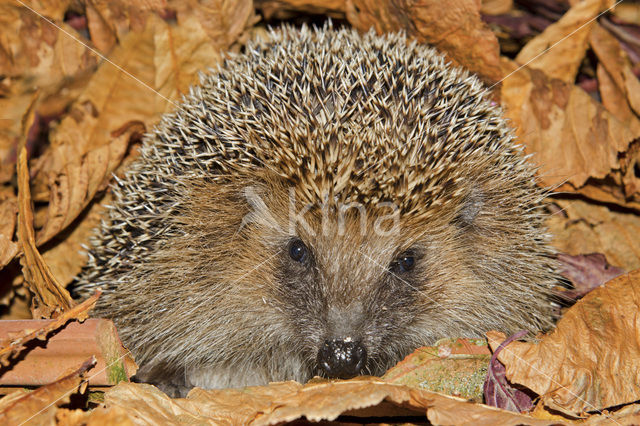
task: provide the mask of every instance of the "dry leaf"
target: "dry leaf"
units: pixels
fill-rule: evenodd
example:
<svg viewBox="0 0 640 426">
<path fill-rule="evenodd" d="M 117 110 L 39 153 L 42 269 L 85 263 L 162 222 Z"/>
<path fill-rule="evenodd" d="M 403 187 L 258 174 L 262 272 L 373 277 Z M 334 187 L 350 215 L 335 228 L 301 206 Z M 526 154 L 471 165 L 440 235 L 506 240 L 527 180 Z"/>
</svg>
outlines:
<svg viewBox="0 0 640 426">
<path fill-rule="evenodd" d="M 0 183 L 10 182 L 15 173 L 15 166 L 17 158 L 18 149 L 17 149 L 22 130 L 21 123 L 33 103 L 34 99 L 33 93 L 27 93 L 4 98 L 0 97 L 0 110 L 2 113 L 0 120 Z"/>
<path fill-rule="evenodd" d="M 628 149 L 631 141 L 640 136 L 631 132 L 628 126 L 618 120 L 585 92 L 579 88 L 556 79 L 548 79 L 542 71 L 525 67 L 518 70 L 517 64 L 503 57 L 503 70 L 509 77 L 504 80 L 502 87 L 502 99 L 507 117 L 512 120 L 520 141 L 525 144 L 527 153 L 533 153 L 533 163 L 540 165 L 540 176 L 545 186 L 556 187 L 560 190 L 571 191 L 582 190 L 589 179 L 602 179 L 614 173 L 622 173 L 619 157 Z M 615 200 L 620 204 L 627 205 L 627 199 L 623 196 Z"/>
<path fill-rule="evenodd" d="M 47 245 L 46 251 L 43 252 L 43 257 L 55 277 L 64 285 L 69 284 L 76 275 L 80 272 L 82 267 L 86 264 L 87 256 L 85 246 L 100 223 L 106 216 L 106 206 L 110 204 L 111 194 L 109 191 L 105 196 L 91 202 L 89 206 L 80 216 L 75 222 L 61 233 L 55 236 Z"/>
<path fill-rule="evenodd" d="M 29 186 L 29 178 L 26 157 L 26 149 L 22 148 L 18 161 L 19 211 L 18 239 L 22 247 L 23 255 L 21 262 L 26 283 L 34 295 L 32 307 L 32 314 L 34 318 L 50 318 L 71 308 L 74 304 L 67 290 L 57 282 L 36 247 L 35 236 L 33 228 L 33 213 L 31 209 L 31 200 Z"/>
<path fill-rule="evenodd" d="M 52 17 L 63 32 L 34 12 L 15 2 L 0 2 L 0 75 L 27 78 L 29 86 L 43 88 L 50 85 L 58 85 L 64 78 L 69 78 L 82 71 L 92 68 L 97 63 L 96 56 L 87 47 L 72 38 L 83 39 L 74 29 L 60 21 L 69 1 L 43 2 L 44 4 L 32 5 L 35 11 Z"/>
<path fill-rule="evenodd" d="M 61 325 L 57 320 L 0 321 L 0 340 L 7 343 L 6 349 L 19 354 L 6 361 L 0 380 L 0 387 L 39 386 L 52 382 L 65 375 L 81 362 L 91 356 L 96 356 L 95 370 L 86 378 L 89 386 L 102 387 L 114 385 L 122 381 L 126 381 L 136 373 L 137 367 L 129 351 L 123 347 L 112 320 L 103 319 L 88 319 L 83 322 L 71 321 Z M 95 297 L 90 302 L 95 304 Z"/>
<path fill-rule="evenodd" d="M 604 206 L 592 204 L 579 200 L 567 200 L 557 199 L 553 202 L 562 208 L 562 213 L 551 216 L 547 222 L 551 232 L 554 236 L 553 244 L 559 251 L 573 255 L 577 255 L 585 253 L 603 253 L 611 264 L 629 271 L 640 268 L 640 217 L 636 214 L 624 212 L 613 211 Z"/>
<path fill-rule="evenodd" d="M 527 64 L 529 68 L 542 70 L 551 78 L 556 78 L 571 84 L 575 81 L 578 69 L 586 53 L 590 31 L 596 16 L 612 4 L 609 0 L 584 0 L 576 3 L 563 15 L 561 19 L 547 27 L 542 33 L 532 39 L 521 49 L 516 58 L 516 62 L 520 64 Z"/>
<path fill-rule="evenodd" d="M 92 358 L 83 363 L 78 369 L 67 376 L 53 383 L 41 387 L 18 398 L 9 394 L 6 398 L 10 398 L 9 403 L 3 403 L 4 398 L 0 402 L 0 423 L 7 425 L 22 425 L 27 423 L 34 424 L 54 424 L 54 420 L 58 406 L 69 402 L 70 395 L 80 387 L 83 380 L 83 374 L 94 365 L 95 359 Z"/>
<path fill-rule="evenodd" d="M 98 407 L 89 411 L 77 410 L 73 410 L 62 408 L 57 410 L 55 418 L 57 422 L 56 426 L 133 426 L 140 423 L 142 419 L 132 419 L 126 411 L 118 407 L 112 407 L 110 410 L 103 407 Z"/>
<path fill-rule="evenodd" d="M 2 192 L 4 193 L 0 193 L 0 270 L 13 259 L 17 254 L 19 250 L 19 247 L 17 243 L 13 242 L 13 237 L 16 224 L 18 209 L 16 197 L 11 194 Z"/>
<path fill-rule="evenodd" d="M 12 337 L 7 341 L 0 342 L 0 364 L 7 366 L 10 359 L 18 356 L 24 347 L 25 343 L 34 339 L 45 340 L 47 335 L 51 332 L 65 325 L 68 321 L 73 320 L 83 321 L 88 317 L 88 313 L 95 305 L 101 293 L 98 292 L 81 303 L 76 305 L 49 322 L 45 326 L 35 330 L 26 330 Z"/>
<path fill-rule="evenodd" d="M 122 160 L 127 150 L 130 140 L 142 134 L 175 104 L 171 99 L 175 99 L 196 80 L 196 71 L 215 65 L 219 57 L 203 30 L 194 25 L 181 27 L 174 27 L 151 14 L 144 33 L 129 33 L 121 45 L 115 49 L 110 61 L 127 70 L 126 75 L 108 61 L 102 64 L 70 112 L 51 135 L 51 148 L 40 160 L 37 180 L 47 182 L 51 189 L 49 211 L 46 223 L 38 234 L 38 243 L 42 244 L 67 227 L 87 205 L 98 191 L 104 188 L 112 173 Z"/>
<path fill-rule="evenodd" d="M 614 412 L 600 414 L 589 417 L 583 424 L 590 426 L 607 426 L 636 425 L 640 424 L 640 404 L 631 404 L 633 405 L 628 405 L 619 409 Z"/>
<path fill-rule="evenodd" d="M 33 227 L 33 216 L 30 187 L 30 179 L 27 164 L 26 140 L 28 131 L 33 123 L 34 107 L 37 100 L 36 96 L 22 122 L 22 139 L 17 168 L 19 212 L 18 223 L 18 238 L 22 251 L 23 256 L 21 259 L 22 269 L 26 284 L 34 295 L 32 302 L 32 314 L 34 318 L 50 318 L 73 307 L 74 303 L 66 289 L 57 282 L 36 247 L 35 233 Z"/>
<path fill-rule="evenodd" d="M 623 90 L 617 86 L 612 77 L 602 63 L 598 63 L 597 70 L 598 92 L 600 95 L 603 106 L 611 113 L 623 123 L 629 123 L 630 130 L 635 134 L 640 133 L 640 120 L 631 109 L 627 101 L 626 96 Z"/>
<path fill-rule="evenodd" d="M 507 377 L 511 382 L 520 384 L 536 392 L 547 407 L 576 417 L 587 411 L 597 411 L 609 407 L 629 403 L 640 399 L 640 383 L 636 380 L 640 365 L 640 328 L 638 312 L 640 308 L 640 270 L 619 277 L 592 291 L 566 312 L 555 330 L 544 336 L 539 343 L 514 342 L 497 356 L 506 367 Z M 504 334 L 490 331 L 487 335 L 492 348 L 496 348 L 504 339 Z"/>
<path fill-rule="evenodd" d="M 482 0 L 482 5 L 480 11 L 483 15 L 499 15 L 504 14 L 508 12 L 512 9 L 513 5 L 513 0 Z"/>
<path fill-rule="evenodd" d="M 632 24 L 640 25 L 640 4 L 633 2 L 620 2 L 612 11 L 612 15 L 620 19 L 625 22 Z"/>
<path fill-rule="evenodd" d="M 285 19 L 295 15 L 295 11 L 303 11 L 310 14 L 325 14 L 335 18 L 344 19 L 345 7 L 346 0 L 255 0 L 255 8 L 259 9 L 266 20 L 270 20 L 274 18 L 281 19 Z"/>
<path fill-rule="evenodd" d="M 474 0 L 456 0 L 448 1 L 446 7 L 442 7 L 442 2 L 435 0 L 419 0 L 411 2 L 402 2 L 371 0 L 346 0 L 346 14 L 350 23 L 360 31 L 366 31 L 373 27 L 379 33 L 405 30 L 409 36 L 423 43 L 427 43 L 437 48 L 456 64 L 460 65 L 477 74 L 485 83 L 492 84 L 502 79 L 499 58 L 499 45 L 496 37 L 481 19 L 479 10 L 481 2 Z"/>
<path fill-rule="evenodd" d="M 147 0 L 143 2 L 132 0 L 112 0 L 108 1 L 94 0 L 86 0 L 85 7 L 88 29 L 90 33 L 92 43 L 103 53 L 108 53 L 114 46 L 117 41 L 122 41 L 130 31 L 139 32 L 143 31 L 151 11 L 162 12 L 167 6 L 167 0 Z"/>
<path fill-rule="evenodd" d="M 557 256 L 561 266 L 559 271 L 561 275 L 570 280 L 575 289 L 555 292 L 563 299 L 575 300 L 582 297 L 595 288 L 616 277 L 625 273 L 624 269 L 609 265 L 604 255 L 600 253 L 595 253 L 584 255 L 573 256 L 562 253 Z"/>
<path fill-rule="evenodd" d="M 533 407 L 532 399 L 528 394 L 517 388 L 507 381 L 506 376 L 506 371 L 504 365 L 498 361 L 497 357 L 502 350 L 510 343 L 525 336 L 528 332 L 524 330 L 509 337 L 498 346 L 490 360 L 486 380 L 483 388 L 484 398 L 487 405 L 515 412 L 529 412 Z"/>
<path fill-rule="evenodd" d="M 152 424 L 186 423 L 211 424 L 253 424 L 257 425 L 278 424 L 305 418 L 310 421 L 332 420 L 345 413 L 353 417 L 367 416 L 371 409 L 385 401 L 403 409 L 403 415 L 421 416 L 426 412 L 428 419 L 435 424 L 464 424 L 547 425 L 559 423 L 538 420 L 530 417 L 466 401 L 462 399 L 413 388 L 385 383 L 376 378 L 362 377 L 344 381 L 329 381 L 313 382 L 303 385 L 293 382 L 272 383 L 268 386 L 237 389 L 205 390 L 196 388 L 191 391 L 186 399 L 171 399 L 153 386 L 133 383 L 121 383 L 105 393 L 105 403 L 107 410 L 118 407 L 135 419 L 143 419 Z M 392 422 L 394 417 L 387 417 Z"/>
<path fill-rule="evenodd" d="M 221 49 L 225 49 L 237 40 L 244 31 L 249 23 L 255 22 L 254 11 L 252 1 L 248 0 L 171 0 L 169 4 L 176 9 L 179 27 L 186 25 L 191 26 L 187 21 L 194 18 L 209 37 L 215 46 Z"/>
<path fill-rule="evenodd" d="M 478 402 L 482 402 L 483 396 L 483 388 L 490 354 L 485 339 L 441 339 L 435 346 L 418 348 L 399 363 L 386 372 L 382 379 L 387 382 L 458 396 Z"/>
<path fill-rule="evenodd" d="M 589 42 L 600 62 L 608 72 L 618 88 L 624 92 L 630 107 L 634 110 L 636 114 L 640 114 L 640 82 L 633 72 L 632 65 L 626 53 L 616 38 L 600 25 L 595 25 L 592 30 L 589 38 Z"/>
</svg>

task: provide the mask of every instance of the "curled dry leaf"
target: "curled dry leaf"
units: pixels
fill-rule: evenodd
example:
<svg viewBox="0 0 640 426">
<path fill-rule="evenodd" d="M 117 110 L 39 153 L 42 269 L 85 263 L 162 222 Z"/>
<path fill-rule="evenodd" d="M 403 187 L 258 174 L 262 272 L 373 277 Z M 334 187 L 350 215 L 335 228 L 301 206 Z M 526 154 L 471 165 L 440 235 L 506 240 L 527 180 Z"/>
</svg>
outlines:
<svg viewBox="0 0 640 426">
<path fill-rule="evenodd" d="M 492 406 L 515 412 L 529 412 L 533 407 L 532 398 L 527 394 L 521 390 L 516 388 L 509 383 L 506 378 L 505 369 L 504 365 L 498 361 L 497 357 L 502 350 L 510 343 L 525 336 L 527 332 L 526 330 L 516 333 L 508 338 L 499 345 L 494 352 L 490 360 L 486 380 L 483 387 L 484 398 L 486 404 Z"/>
<path fill-rule="evenodd" d="M 68 291 L 56 280 L 36 247 L 35 233 L 33 227 L 33 215 L 30 186 L 30 180 L 27 162 L 27 153 L 25 148 L 27 133 L 33 122 L 34 108 L 37 98 L 34 98 L 29 111 L 25 116 L 22 124 L 23 134 L 17 167 L 19 212 L 18 223 L 18 238 L 22 251 L 23 256 L 21 260 L 22 268 L 26 284 L 34 295 L 32 302 L 32 314 L 34 318 L 50 318 L 72 308 L 74 304 Z"/>
<path fill-rule="evenodd" d="M 516 62 L 520 64 L 526 64 L 531 68 L 542 70 L 551 78 L 556 78 L 571 84 L 575 81 L 578 69 L 585 55 L 588 44 L 587 40 L 596 16 L 612 4 L 611 0 L 585 0 L 574 4 L 558 21 L 550 25 L 540 34 L 532 39 L 521 49 L 516 58 Z"/>
<path fill-rule="evenodd" d="M 51 332 L 65 325 L 68 321 L 73 320 L 83 321 L 88 317 L 88 313 L 95 305 L 101 293 L 97 293 L 81 303 L 66 311 L 40 328 L 34 330 L 28 329 L 16 334 L 5 340 L 0 341 L 0 364 L 7 366 L 11 358 L 15 358 L 24 348 L 24 344 L 34 339 L 45 340 L 47 335 Z"/>
<path fill-rule="evenodd" d="M 70 309 L 74 304 L 68 291 L 56 280 L 36 247 L 35 234 L 33 228 L 33 212 L 31 206 L 31 199 L 29 187 L 29 177 L 26 156 L 26 150 L 23 146 L 19 156 L 18 163 L 19 212 L 18 239 L 22 248 L 23 256 L 21 260 L 25 282 L 34 295 L 32 313 L 34 318 L 49 318 L 57 315 L 62 311 Z"/>
<path fill-rule="evenodd" d="M 554 236 L 553 244 L 559 251 L 573 255 L 578 255 L 582 253 L 603 253 L 609 262 L 628 271 L 640 268 L 640 239 L 636 237 L 640 234 L 640 217 L 633 213 L 613 211 L 606 207 L 585 202 L 581 200 L 569 200 L 557 199 L 553 201 L 563 210 L 551 216 L 547 222 L 551 232 Z"/>
<path fill-rule="evenodd" d="M 362 377 L 344 381 L 313 381 L 305 385 L 294 382 L 273 383 L 268 386 L 238 389 L 204 390 L 196 388 L 190 392 L 186 399 L 171 399 L 153 386 L 131 383 L 122 383 L 104 393 L 106 409 L 121 408 L 117 413 L 127 412 L 131 418 L 143 418 L 153 424 L 184 422 L 221 425 L 246 424 L 262 425 L 279 424 L 305 418 L 310 421 L 333 420 L 344 414 L 352 417 L 384 416 L 389 413 L 389 404 L 396 407 L 393 415 L 408 416 L 425 416 L 434 424 L 521 425 L 546 425 L 558 423 L 539 420 L 526 416 L 466 401 L 462 399 L 423 390 L 381 382 L 375 378 Z M 385 411 L 375 410 L 381 404 L 385 404 Z M 393 422 L 395 417 L 390 416 L 388 421 Z"/>
<path fill-rule="evenodd" d="M 386 372 L 382 379 L 388 383 L 400 384 L 461 397 L 478 402 L 482 402 L 483 384 L 486 375 L 487 365 L 490 355 L 485 339 L 443 339 L 434 346 L 418 348 L 399 363 Z"/>
<path fill-rule="evenodd" d="M 600 253 L 594 253 L 586 255 L 580 255 L 574 256 L 562 253 L 558 255 L 558 259 L 561 263 L 560 273 L 566 278 L 570 280 L 575 289 L 557 292 L 563 299 L 575 300 L 582 297 L 595 288 L 616 277 L 625 273 L 624 269 L 609 265 L 604 255 Z"/>
<path fill-rule="evenodd" d="M 480 2 L 475 0 L 449 0 L 445 8 L 439 0 L 421 0 L 410 2 L 403 2 L 371 0 L 346 0 L 346 16 L 350 23 L 361 31 L 366 31 L 373 27 L 379 33 L 403 30 L 420 42 L 427 43 L 437 48 L 456 64 L 464 67 L 477 74 L 485 83 L 492 84 L 500 80 L 502 76 L 499 60 L 499 45 L 496 37 L 480 17 Z"/>
<path fill-rule="evenodd" d="M 582 191 L 589 180 L 600 180 L 627 172 L 621 169 L 620 157 L 628 150 L 631 141 L 640 136 L 632 132 L 626 124 L 621 122 L 581 89 L 556 79 L 550 79 L 541 71 L 527 67 L 521 68 L 507 58 L 503 58 L 502 65 L 507 78 L 502 82 L 502 98 L 506 116 L 513 121 L 519 139 L 525 144 L 526 152 L 533 154 L 533 162 L 540 165 L 540 176 L 544 185 L 567 191 Z M 612 201 L 622 205 L 640 204 L 631 202 L 623 196 L 602 201 Z"/>
<path fill-rule="evenodd" d="M 11 394 L 0 400 L 0 423 L 7 425 L 40 424 L 53 424 L 58 406 L 68 403 L 72 393 L 78 390 L 83 393 L 83 376 L 95 363 L 95 359 L 91 358 L 84 362 L 77 370 L 55 382 L 41 387 L 18 397 Z"/>
<path fill-rule="evenodd" d="M 640 369 L 640 328 L 638 312 L 640 308 L 640 269 L 627 275 L 623 275 L 592 291 L 566 312 L 554 331 L 544 336 L 539 343 L 514 342 L 497 356 L 506 367 L 507 378 L 512 382 L 520 384 L 536 392 L 547 407 L 576 417 L 585 412 L 601 410 L 605 408 L 637 401 L 640 397 L 640 385 L 637 380 L 637 373 Z M 504 334 L 492 331 L 487 334 L 491 347 L 496 348 L 505 338 Z"/>
</svg>

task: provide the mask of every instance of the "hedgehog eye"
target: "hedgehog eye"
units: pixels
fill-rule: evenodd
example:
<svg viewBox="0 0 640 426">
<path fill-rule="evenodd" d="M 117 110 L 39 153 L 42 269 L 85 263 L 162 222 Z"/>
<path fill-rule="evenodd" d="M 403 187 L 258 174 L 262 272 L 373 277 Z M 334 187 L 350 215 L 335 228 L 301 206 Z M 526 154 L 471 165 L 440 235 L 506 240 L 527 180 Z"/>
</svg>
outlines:
<svg viewBox="0 0 640 426">
<path fill-rule="evenodd" d="M 305 244 L 299 239 L 294 239 L 289 245 L 289 254 L 292 259 L 297 262 L 303 262 L 307 257 L 308 250 Z"/>
<path fill-rule="evenodd" d="M 391 268 L 394 272 L 401 273 L 408 272 L 414 269 L 416 261 L 415 260 L 415 256 L 411 253 L 405 253 L 401 255 L 392 263 Z"/>
</svg>

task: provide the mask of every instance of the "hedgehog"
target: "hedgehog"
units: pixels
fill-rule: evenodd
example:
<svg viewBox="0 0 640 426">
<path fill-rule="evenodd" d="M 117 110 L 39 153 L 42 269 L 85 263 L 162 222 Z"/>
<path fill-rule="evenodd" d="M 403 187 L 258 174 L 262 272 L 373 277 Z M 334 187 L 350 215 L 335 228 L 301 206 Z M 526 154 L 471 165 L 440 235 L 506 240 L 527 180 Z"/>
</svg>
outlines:
<svg viewBox="0 0 640 426">
<path fill-rule="evenodd" d="M 553 327 L 550 290 L 558 280 L 542 204 L 549 192 L 537 184 L 536 171 L 487 88 L 473 74 L 451 65 L 433 48 L 408 40 L 405 34 L 360 33 L 328 24 L 318 28 L 283 26 L 248 44 L 243 52 L 227 55 L 217 68 L 201 75 L 200 81 L 144 140 L 139 157 L 112 186 L 114 201 L 92 241 L 87 265 L 75 280 L 75 295 L 87 296 L 100 286 L 104 292 L 94 312 L 114 320 L 123 341 L 141 366 L 137 377 L 178 395 L 195 386 L 206 388 L 238 387 L 291 379 L 303 382 L 316 375 L 342 379 L 362 374 L 379 375 L 417 348 L 447 337 L 482 337 L 487 330 L 538 332 Z"/>
</svg>

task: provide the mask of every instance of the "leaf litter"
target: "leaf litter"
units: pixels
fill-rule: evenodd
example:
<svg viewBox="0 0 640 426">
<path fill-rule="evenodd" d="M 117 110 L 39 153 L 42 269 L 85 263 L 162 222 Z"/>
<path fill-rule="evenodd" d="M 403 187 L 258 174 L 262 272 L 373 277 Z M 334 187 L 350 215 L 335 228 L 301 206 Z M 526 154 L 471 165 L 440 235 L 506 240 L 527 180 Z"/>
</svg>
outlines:
<svg viewBox="0 0 640 426">
<path fill-rule="evenodd" d="M 238 423 L 272 424 L 303 419 L 320 420 L 377 418 L 427 420 L 435 424 L 568 424 L 581 417 L 594 424 L 631 424 L 640 418 L 638 385 L 638 285 L 640 218 L 640 97 L 640 29 L 640 6 L 630 2 L 613 7 L 614 1 L 595 0 L 550 2 L 533 0 L 527 2 L 455 0 L 444 9 L 438 1 L 422 0 L 406 4 L 370 0 L 324 1 L 171 0 L 98 2 L 87 0 L 24 3 L 8 0 L 0 2 L 0 181 L 0 258 L 7 303 L 16 303 L 14 289 L 23 284 L 32 292 L 31 316 L 63 320 L 77 310 L 64 288 L 85 260 L 79 246 L 85 244 L 105 202 L 113 173 L 119 173 L 135 156 L 141 138 L 197 79 L 197 73 L 216 65 L 226 50 L 239 50 L 250 36 L 265 30 L 262 18 L 286 18 L 325 13 L 364 32 L 373 26 L 379 33 L 402 30 L 418 41 L 436 46 L 453 62 L 476 72 L 494 91 L 527 151 L 540 166 L 540 184 L 557 188 L 551 199 L 549 225 L 570 272 L 566 275 L 575 287 L 571 296 L 583 298 L 565 311 L 555 330 L 533 342 L 511 342 L 495 354 L 488 373 L 501 377 L 498 396 L 495 380 L 485 401 L 499 409 L 433 391 L 479 400 L 477 378 L 489 368 L 489 354 L 474 352 L 485 345 L 455 340 L 430 348 L 421 348 L 381 378 L 363 378 L 332 382 L 315 379 L 305 385 L 289 382 L 262 387 L 209 391 L 194 389 L 186 399 L 172 399 L 150 385 L 123 383 L 107 391 L 90 411 L 60 406 L 71 393 L 82 394 L 87 363 L 65 378 L 31 392 L 18 391 L 0 400 L 0 414 L 6 419 L 25 419 L 41 410 L 38 421 L 63 424 Z M 527 411 L 504 393 L 507 385 L 526 390 L 536 407 L 525 415 L 504 410 Z M 26 329 L 4 356 L 19 356 L 22 342 L 48 333 Z M 506 337 L 493 332 L 487 336 L 495 349 Z M 600 286 L 624 270 L 630 272 Z M 445 384 L 444 375 L 457 378 Z M 15 268 L 18 256 L 24 268 Z"/>
</svg>

